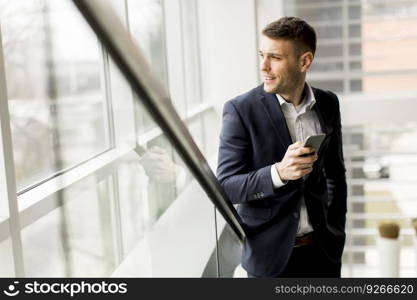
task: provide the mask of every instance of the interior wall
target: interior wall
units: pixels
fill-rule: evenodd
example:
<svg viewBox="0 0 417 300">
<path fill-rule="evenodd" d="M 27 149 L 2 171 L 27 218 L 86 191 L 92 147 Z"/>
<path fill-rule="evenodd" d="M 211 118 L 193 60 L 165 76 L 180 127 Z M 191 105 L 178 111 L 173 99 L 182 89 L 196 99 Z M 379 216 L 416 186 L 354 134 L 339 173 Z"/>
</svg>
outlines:
<svg viewBox="0 0 417 300">
<path fill-rule="evenodd" d="M 256 32 L 256 19 L 255 0 L 227 0 L 229 1 L 215 0 L 208 1 L 202 0 L 198 0 L 199 30 L 201 57 L 202 84 L 203 98 L 212 103 L 215 103 L 217 109 L 221 112 L 224 102 L 255 87 L 258 83 L 257 49 Z"/>
</svg>

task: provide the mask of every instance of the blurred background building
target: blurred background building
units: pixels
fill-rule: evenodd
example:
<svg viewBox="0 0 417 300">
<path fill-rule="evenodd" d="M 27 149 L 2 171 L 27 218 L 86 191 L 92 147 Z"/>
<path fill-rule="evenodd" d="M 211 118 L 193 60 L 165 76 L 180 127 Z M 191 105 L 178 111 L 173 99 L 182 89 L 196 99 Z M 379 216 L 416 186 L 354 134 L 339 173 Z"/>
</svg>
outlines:
<svg viewBox="0 0 417 300">
<path fill-rule="evenodd" d="M 1 120 L 0 167 L 0 276 L 73 277 L 141 276 L 146 277 L 233 277 L 239 262 L 240 246 L 235 236 L 155 121 L 141 104 L 141 97 L 135 94 L 91 29 L 70 0 L 0 0 L 0 116 Z M 317 30 L 318 48 L 313 67 L 306 78 L 313 86 L 334 91 L 341 101 L 344 148 L 349 190 L 346 246 L 343 259 L 342 277 L 378 277 L 377 227 L 381 221 L 396 221 L 401 227 L 400 277 L 417 276 L 417 241 L 411 220 L 417 217 L 417 81 L 417 0 L 122 0 L 105 0 L 118 16 L 146 59 L 151 73 L 169 93 L 171 101 L 204 156 L 215 171 L 223 102 L 261 83 L 257 56 L 260 31 L 266 24 L 283 16 L 295 15 L 304 18 Z"/>
</svg>

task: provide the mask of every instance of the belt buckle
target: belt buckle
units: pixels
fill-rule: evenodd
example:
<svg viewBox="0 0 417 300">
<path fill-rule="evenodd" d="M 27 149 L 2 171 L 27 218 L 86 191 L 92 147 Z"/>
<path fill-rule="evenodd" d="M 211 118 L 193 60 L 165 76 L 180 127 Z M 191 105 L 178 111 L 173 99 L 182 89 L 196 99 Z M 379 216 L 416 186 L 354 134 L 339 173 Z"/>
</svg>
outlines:
<svg viewBox="0 0 417 300">
<path fill-rule="evenodd" d="M 296 242 L 298 237 L 298 239 L 308 238 L 308 236 L 312 233 L 308 233 L 301 236 L 297 237 L 296 236 L 295 242 L 293 246 L 293 248 L 298 248 L 303 246 L 308 245 L 308 243 L 306 244 L 301 244 L 297 245 Z"/>
</svg>

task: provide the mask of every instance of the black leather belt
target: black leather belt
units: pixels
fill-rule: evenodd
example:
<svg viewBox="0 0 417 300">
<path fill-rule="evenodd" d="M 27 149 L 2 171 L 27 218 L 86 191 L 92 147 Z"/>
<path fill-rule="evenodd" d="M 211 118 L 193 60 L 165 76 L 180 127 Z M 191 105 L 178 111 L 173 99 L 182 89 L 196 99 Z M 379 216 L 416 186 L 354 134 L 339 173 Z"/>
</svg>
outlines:
<svg viewBox="0 0 417 300">
<path fill-rule="evenodd" d="M 312 233 L 308 233 L 302 236 L 296 237 L 294 244 L 294 247 L 300 247 L 312 244 L 313 242 L 313 235 Z"/>
</svg>

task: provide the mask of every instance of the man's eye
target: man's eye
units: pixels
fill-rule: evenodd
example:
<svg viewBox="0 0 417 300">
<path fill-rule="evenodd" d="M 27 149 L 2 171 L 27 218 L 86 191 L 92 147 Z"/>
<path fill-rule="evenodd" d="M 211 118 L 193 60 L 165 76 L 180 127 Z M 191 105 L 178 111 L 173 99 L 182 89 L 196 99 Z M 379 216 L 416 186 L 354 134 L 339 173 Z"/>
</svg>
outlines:
<svg viewBox="0 0 417 300">
<path fill-rule="evenodd" d="M 273 56 L 271 57 L 275 60 L 279 60 L 282 58 L 277 56 Z"/>
</svg>

